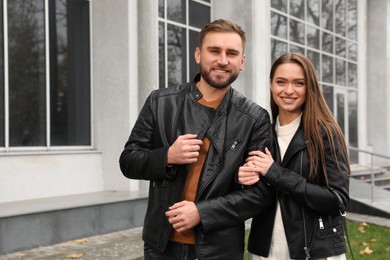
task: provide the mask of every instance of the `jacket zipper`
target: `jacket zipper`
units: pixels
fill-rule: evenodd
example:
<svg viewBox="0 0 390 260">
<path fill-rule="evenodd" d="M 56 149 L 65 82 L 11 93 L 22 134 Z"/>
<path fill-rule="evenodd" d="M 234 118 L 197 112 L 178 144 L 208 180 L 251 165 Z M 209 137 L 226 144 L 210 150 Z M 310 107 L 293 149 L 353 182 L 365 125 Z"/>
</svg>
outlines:
<svg viewBox="0 0 390 260">
<path fill-rule="evenodd" d="M 319 219 L 318 218 L 319 223 L 319 227 L 320 229 L 324 229 L 324 226 L 323 221 L 321 215 Z"/>
<path fill-rule="evenodd" d="M 231 147 L 231 148 L 229 149 L 234 150 L 236 146 L 238 143 L 238 141 L 234 141 L 234 142 Z"/>
</svg>

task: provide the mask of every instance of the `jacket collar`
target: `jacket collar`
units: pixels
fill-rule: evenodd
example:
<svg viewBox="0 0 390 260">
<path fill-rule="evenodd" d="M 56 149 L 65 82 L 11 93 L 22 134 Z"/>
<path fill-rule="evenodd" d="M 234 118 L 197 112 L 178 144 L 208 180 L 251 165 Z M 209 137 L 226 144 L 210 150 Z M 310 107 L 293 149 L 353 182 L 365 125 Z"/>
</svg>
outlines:
<svg viewBox="0 0 390 260">
<path fill-rule="evenodd" d="M 227 109 L 230 102 L 229 102 L 235 91 L 231 86 L 229 90 L 226 94 L 220 104 L 216 110 L 216 114 L 214 118 L 218 118 L 220 116 L 224 114 L 226 114 Z M 199 72 L 194 78 L 190 85 L 190 94 L 191 98 L 193 101 L 197 101 L 204 96 L 202 94 L 196 85 L 196 83 L 200 81 L 201 76 Z"/>
<path fill-rule="evenodd" d="M 297 130 L 292 139 L 285 153 L 283 160 L 281 164 L 284 168 L 288 164 L 290 160 L 295 154 L 303 149 L 305 149 L 307 145 L 306 140 L 304 134 L 302 120 Z M 281 161 L 280 156 L 279 148 L 277 144 L 277 160 L 280 162 Z M 275 142 L 277 143 L 277 134 L 274 126 L 274 130 Z"/>
</svg>

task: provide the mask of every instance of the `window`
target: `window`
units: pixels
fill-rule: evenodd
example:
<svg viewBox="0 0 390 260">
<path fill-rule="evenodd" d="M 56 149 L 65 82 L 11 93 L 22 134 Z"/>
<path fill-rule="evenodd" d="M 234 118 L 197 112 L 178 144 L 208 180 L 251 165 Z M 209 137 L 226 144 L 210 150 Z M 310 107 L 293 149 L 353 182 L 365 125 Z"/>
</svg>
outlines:
<svg viewBox="0 0 390 260">
<path fill-rule="evenodd" d="M 159 0 L 158 4 L 159 16 L 159 84 L 161 89 L 170 86 L 175 86 L 191 80 L 195 76 L 198 71 L 198 66 L 195 62 L 194 57 L 194 52 L 199 43 L 198 34 L 203 26 L 210 22 L 211 13 L 210 8 L 211 8 L 210 1 L 190 0 Z"/>
<path fill-rule="evenodd" d="M 330 0 L 326 1 L 316 0 L 271 0 L 271 60 L 273 61 L 283 53 L 288 52 L 298 52 L 306 55 L 315 65 L 325 98 L 329 107 L 345 133 L 350 145 L 357 147 L 357 90 L 357 56 L 357 0 Z"/>
<path fill-rule="evenodd" d="M 16 147 L 25 147 L 46 148 L 64 146 L 91 146 L 90 58 L 89 13 L 89 1 L 83 0 L 56 0 L 52 1 L 36 0 L 27 1 L 21 0 L 6 1 L 6 10 L 2 10 L 1 14 L 8 26 L 1 34 L 1 47 L 6 55 L 0 57 L 1 68 L 0 87 L 0 146 L 9 149 Z"/>
</svg>

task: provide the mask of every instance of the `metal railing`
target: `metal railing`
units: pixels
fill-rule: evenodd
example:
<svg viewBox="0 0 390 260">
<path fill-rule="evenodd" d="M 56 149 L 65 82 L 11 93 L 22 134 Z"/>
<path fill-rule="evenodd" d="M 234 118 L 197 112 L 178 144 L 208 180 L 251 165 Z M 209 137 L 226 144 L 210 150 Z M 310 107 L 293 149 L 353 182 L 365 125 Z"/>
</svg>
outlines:
<svg viewBox="0 0 390 260">
<path fill-rule="evenodd" d="M 371 182 L 371 203 L 373 204 L 375 199 L 374 196 L 374 192 L 376 177 L 376 173 L 381 169 L 386 169 L 386 171 L 390 171 L 390 157 L 380 154 L 376 153 L 350 146 L 348 147 L 351 164 L 356 164 L 360 166 L 365 167 L 370 174 Z M 353 172 L 352 175 L 353 178 Z"/>
</svg>

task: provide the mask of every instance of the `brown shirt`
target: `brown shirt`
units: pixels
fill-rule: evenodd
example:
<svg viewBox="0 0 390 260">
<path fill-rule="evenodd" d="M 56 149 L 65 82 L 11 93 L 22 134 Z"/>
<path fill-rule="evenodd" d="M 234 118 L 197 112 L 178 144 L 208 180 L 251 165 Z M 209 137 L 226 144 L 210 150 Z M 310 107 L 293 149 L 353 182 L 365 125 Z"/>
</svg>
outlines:
<svg viewBox="0 0 390 260">
<path fill-rule="evenodd" d="M 189 166 L 187 178 L 184 188 L 183 193 L 182 199 L 189 201 L 195 201 L 199 180 L 203 165 L 207 154 L 211 144 L 210 140 L 206 136 L 202 139 L 203 143 L 200 147 L 199 156 L 197 162 L 193 163 Z M 195 239 L 194 230 L 192 229 L 184 232 L 177 232 L 173 230 L 170 237 L 171 241 L 188 244 L 195 244 Z M 203 105 L 212 108 L 216 109 L 222 100 L 222 99 L 211 101 L 207 101 L 202 98 L 197 102 Z"/>
</svg>

